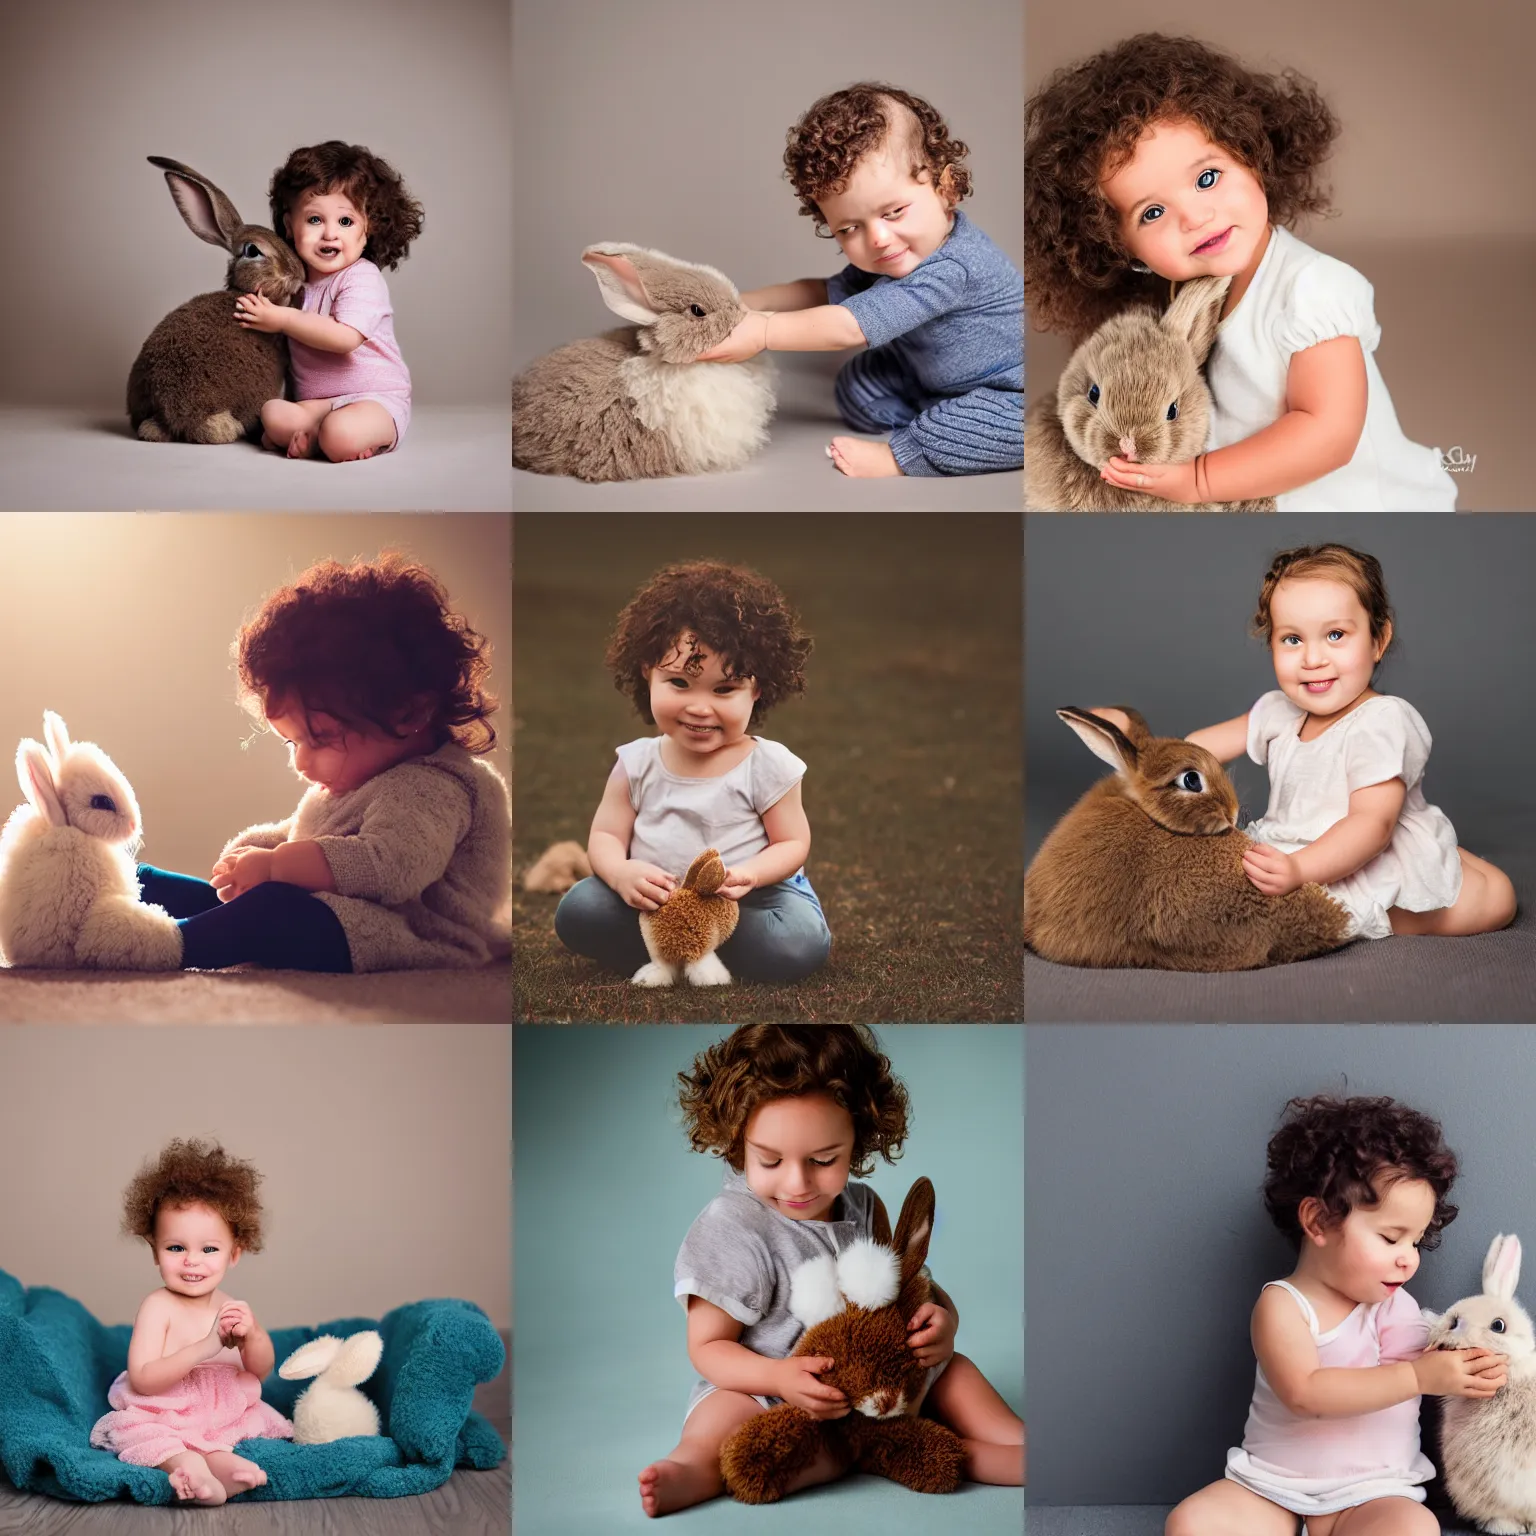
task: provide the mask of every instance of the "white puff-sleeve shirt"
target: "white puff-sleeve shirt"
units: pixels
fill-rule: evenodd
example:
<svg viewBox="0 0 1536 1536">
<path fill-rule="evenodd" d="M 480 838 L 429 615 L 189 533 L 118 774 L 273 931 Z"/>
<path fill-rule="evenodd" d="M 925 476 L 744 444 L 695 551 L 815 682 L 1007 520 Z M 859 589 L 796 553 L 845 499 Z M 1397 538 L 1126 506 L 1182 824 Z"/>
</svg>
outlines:
<svg viewBox="0 0 1536 1536">
<path fill-rule="evenodd" d="M 1456 503 L 1456 480 L 1444 467 L 1439 449 L 1414 443 L 1404 435 L 1374 355 L 1382 334 L 1375 317 L 1373 285 L 1351 266 L 1310 247 L 1282 227 L 1272 227 L 1269 243 L 1247 291 L 1220 325 L 1205 369 L 1214 404 L 1206 451 L 1236 444 L 1274 424 L 1286 411 L 1286 383 L 1293 354 L 1345 334 L 1357 337 L 1363 351 L 1368 387 L 1366 419 L 1355 452 L 1347 464 L 1311 482 L 1275 497 L 1278 511 L 1451 511 Z"/>
<path fill-rule="evenodd" d="M 1426 802 L 1421 785 L 1433 740 L 1423 719 L 1407 701 L 1387 694 L 1368 699 L 1309 742 L 1300 740 L 1299 731 L 1308 715 L 1279 689 L 1263 694 L 1248 715 L 1247 753 L 1252 760 L 1268 767 L 1271 789 L 1266 815 L 1244 829 L 1250 838 L 1291 854 L 1311 844 L 1349 813 L 1349 795 L 1356 790 L 1401 777 L 1407 790 L 1392 839 L 1383 851 L 1354 873 L 1324 887 L 1352 915 L 1351 936 L 1374 938 L 1391 936 L 1390 907 L 1424 912 L 1452 905 L 1461 891 L 1462 871 L 1454 827 L 1441 809 Z"/>
</svg>

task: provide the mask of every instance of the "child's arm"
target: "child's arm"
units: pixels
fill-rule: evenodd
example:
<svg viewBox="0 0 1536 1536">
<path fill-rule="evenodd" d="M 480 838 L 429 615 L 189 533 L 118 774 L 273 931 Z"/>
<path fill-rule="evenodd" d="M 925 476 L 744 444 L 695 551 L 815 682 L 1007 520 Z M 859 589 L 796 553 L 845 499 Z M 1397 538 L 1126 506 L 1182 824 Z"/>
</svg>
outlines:
<svg viewBox="0 0 1536 1536">
<path fill-rule="evenodd" d="M 688 1327 L 689 1357 L 699 1374 L 718 1388 L 755 1395 L 780 1397 L 818 1417 L 840 1417 L 850 1410 L 843 1392 L 816 1380 L 816 1372 L 830 1368 L 834 1362 L 826 1357 L 800 1356 L 778 1359 L 762 1356 L 737 1342 L 744 1326 L 720 1308 L 698 1296 L 688 1296 Z"/>
<path fill-rule="evenodd" d="M 629 858 L 629 847 L 636 814 L 629 798 L 627 773 L 622 763 L 615 763 L 589 831 L 588 856 L 594 873 L 630 906 L 642 911 L 656 910 L 666 900 L 677 883 L 675 877 L 654 865 Z"/>
<path fill-rule="evenodd" d="M 748 308 L 756 311 L 793 312 L 826 305 L 828 301 L 826 279 L 798 279 L 790 283 L 775 285 L 742 293 L 739 298 Z"/>
<path fill-rule="evenodd" d="M 1246 712 L 1229 720 L 1186 734 L 1185 740 L 1202 747 L 1224 764 L 1237 760 L 1246 754 L 1249 714 Z"/>
<path fill-rule="evenodd" d="M 270 1336 L 256 1321 L 248 1304 L 238 1301 L 231 1301 L 221 1308 L 218 1325 L 226 1330 L 240 1356 L 245 1369 L 264 1379 L 272 1370 L 275 1364 L 275 1351 Z"/>
<path fill-rule="evenodd" d="M 763 825 L 769 839 L 768 847 L 727 871 L 725 879 L 717 893 L 737 900 L 753 888 L 777 883 L 788 878 L 801 868 L 809 851 L 811 840 L 810 828 L 801 802 L 801 786 L 799 781 L 762 815 Z"/>
<path fill-rule="evenodd" d="M 160 1395 L 195 1369 L 221 1352 L 220 1324 L 217 1317 L 209 1335 L 168 1355 L 163 1355 L 169 1327 L 169 1313 L 166 1308 L 163 1293 L 155 1292 L 146 1298 L 138 1311 L 129 1344 L 127 1371 L 129 1389 L 137 1394 L 151 1396 Z"/>
<path fill-rule="evenodd" d="M 725 340 L 698 355 L 695 361 L 731 363 L 745 361 L 765 350 L 839 350 L 864 345 L 866 338 L 857 320 L 849 309 L 841 305 L 824 304 L 790 313 L 749 311 Z"/>
<path fill-rule="evenodd" d="M 1245 851 L 1244 863 L 1250 879 L 1265 894 L 1282 895 L 1311 880 L 1325 884 L 1348 877 L 1383 851 L 1392 838 L 1406 793 L 1404 780 L 1396 778 L 1354 791 L 1349 796 L 1350 812 L 1311 844 L 1289 855 L 1262 843 Z"/>
<path fill-rule="evenodd" d="M 330 317 L 272 303 L 263 294 L 242 294 L 236 301 L 235 317 L 243 329 L 282 334 L 322 351 L 344 354 L 354 351 L 365 339 L 363 332 Z"/>
</svg>

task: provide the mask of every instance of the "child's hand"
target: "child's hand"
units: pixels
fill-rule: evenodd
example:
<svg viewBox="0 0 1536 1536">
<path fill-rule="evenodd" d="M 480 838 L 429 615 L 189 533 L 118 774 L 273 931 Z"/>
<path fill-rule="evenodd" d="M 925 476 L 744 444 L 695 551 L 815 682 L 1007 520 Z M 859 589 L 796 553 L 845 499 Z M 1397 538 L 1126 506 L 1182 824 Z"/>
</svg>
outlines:
<svg viewBox="0 0 1536 1536">
<path fill-rule="evenodd" d="M 1257 844 L 1248 848 L 1243 855 L 1244 870 L 1251 882 L 1266 895 L 1281 896 L 1299 888 L 1306 880 L 1297 870 L 1293 856 L 1267 845 Z"/>
<path fill-rule="evenodd" d="M 257 1327 L 251 1308 L 242 1301 L 230 1301 L 220 1311 L 216 1322 L 224 1346 L 237 1348 L 256 1333 Z"/>
<path fill-rule="evenodd" d="M 714 894 L 733 900 L 738 900 L 757 886 L 753 876 L 743 871 L 727 868 L 721 883 Z"/>
<path fill-rule="evenodd" d="M 695 360 L 700 362 L 711 361 L 730 363 L 746 361 L 765 349 L 767 344 L 768 313 L 749 310 L 725 340 L 699 355 Z"/>
<path fill-rule="evenodd" d="M 211 881 L 221 902 L 227 902 L 271 879 L 272 850 L 249 848 L 235 851 L 215 865 Z"/>
<path fill-rule="evenodd" d="M 237 321 L 244 329 L 270 333 L 276 333 L 284 330 L 289 309 L 273 303 L 262 294 L 258 292 L 241 295 L 237 300 L 234 314 Z"/>
<path fill-rule="evenodd" d="M 658 867 L 641 860 L 629 859 L 618 870 L 614 888 L 627 905 L 641 911 L 653 911 L 666 902 L 677 883 L 676 878 Z"/>
<path fill-rule="evenodd" d="M 1411 1363 L 1422 1394 L 1488 1399 L 1507 1383 L 1507 1356 L 1482 1348 L 1459 1350 L 1429 1350 Z"/>
<path fill-rule="evenodd" d="M 942 1363 L 954 1354 L 953 1342 L 957 1331 L 954 1315 L 945 1308 L 931 1301 L 919 1307 L 909 1322 L 906 1343 L 913 1351 L 919 1364 L 928 1367 Z"/>
<path fill-rule="evenodd" d="M 1122 488 L 1138 491 L 1176 503 L 1189 504 L 1198 503 L 1201 499 L 1196 487 L 1194 461 L 1182 464 L 1149 464 L 1114 456 L 1101 469 L 1101 478 Z"/>
<path fill-rule="evenodd" d="M 775 1394 L 816 1419 L 832 1419 L 846 1416 L 852 1409 L 841 1390 L 819 1381 L 818 1374 L 831 1368 L 835 1362 L 830 1357 L 792 1356 L 775 1362 Z"/>
</svg>

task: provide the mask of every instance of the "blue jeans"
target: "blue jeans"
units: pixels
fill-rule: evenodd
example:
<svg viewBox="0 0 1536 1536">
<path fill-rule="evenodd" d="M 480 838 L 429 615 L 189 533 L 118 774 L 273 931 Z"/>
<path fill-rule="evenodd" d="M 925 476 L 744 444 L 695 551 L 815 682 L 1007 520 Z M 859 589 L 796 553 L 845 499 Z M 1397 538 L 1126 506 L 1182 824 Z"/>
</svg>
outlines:
<svg viewBox="0 0 1536 1536">
<path fill-rule="evenodd" d="M 737 929 L 717 953 L 733 977 L 748 981 L 779 983 L 801 980 L 822 965 L 830 952 L 831 936 L 816 893 L 802 873 L 786 881 L 753 890 L 740 899 Z M 597 876 L 588 876 L 567 891 L 555 911 L 555 932 L 566 947 L 626 976 L 631 976 L 650 959 L 639 929 L 639 914 Z"/>
<path fill-rule="evenodd" d="M 136 869 L 143 901 L 161 906 L 178 924 L 183 938 L 183 968 L 216 969 L 252 961 L 266 966 L 317 972 L 351 973 L 352 965 L 344 930 L 334 912 L 310 892 L 281 882 L 268 881 L 227 902 L 220 902 L 217 891 L 207 881 L 141 864 Z"/>
</svg>

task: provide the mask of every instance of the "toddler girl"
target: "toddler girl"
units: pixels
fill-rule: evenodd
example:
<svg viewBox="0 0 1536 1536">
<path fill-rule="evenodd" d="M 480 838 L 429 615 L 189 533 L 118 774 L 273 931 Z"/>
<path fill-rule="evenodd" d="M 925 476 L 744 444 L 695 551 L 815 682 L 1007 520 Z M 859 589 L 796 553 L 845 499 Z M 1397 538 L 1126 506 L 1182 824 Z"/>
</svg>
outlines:
<svg viewBox="0 0 1536 1536">
<path fill-rule="evenodd" d="M 811 833 L 800 795 L 807 764 L 779 743 L 749 733 L 771 706 L 804 690 L 804 662 L 812 646 L 776 585 L 751 571 L 707 560 L 663 568 L 622 610 L 606 658 L 616 685 L 660 733 L 623 744 L 591 825 L 588 853 L 594 873 L 568 890 L 555 913 L 555 932 L 566 946 L 628 976 L 649 962 L 637 915 L 663 905 L 698 854 L 714 846 L 728 869 L 718 893 L 740 903 L 739 924 L 718 955 L 730 973 L 754 981 L 785 982 L 801 979 L 825 962 L 832 942 L 819 900 L 803 870 Z"/>
<path fill-rule="evenodd" d="M 490 666 L 486 641 L 449 607 L 446 592 L 428 569 L 390 550 L 374 561 L 321 562 L 268 596 L 234 642 L 244 706 L 290 746 L 292 769 L 308 786 L 295 812 L 281 821 L 251 826 L 227 842 L 208 882 L 139 865 L 141 896 L 181 921 L 184 968 L 217 968 L 247 961 L 302 970 L 336 972 L 481 965 L 504 948 L 497 913 L 510 891 L 510 798 L 505 780 L 480 754 L 494 747 L 495 731 L 486 721 L 497 705 L 482 687 Z"/>
<path fill-rule="evenodd" d="M 1026 105 L 1026 276 L 1032 320 L 1042 329 L 1068 331 L 1075 345 L 1111 314 L 1137 302 L 1165 306 L 1173 284 L 1206 275 L 1232 277 L 1205 372 L 1215 401 L 1206 453 L 1185 464 L 1149 464 L 1116 455 L 1101 470 L 1112 483 L 1184 504 L 1275 495 L 1279 510 L 1451 510 L 1457 493 L 1438 451 L 1405 438 L 1373 355 L 1380 339 L 1370 282 L 1346 264 L 1313 249 L 1289 232 L 1299 215 L 1329 210 L 1317 176 L 1339 124 L 1312 84 L 1289 69 L 1280 76 L 1258 74 L 1194 39 L 1144 33 L 1056 74 Z"/>
<path fill-rule="evenodd" d="M 742 294 L 751 310 L 726 341 L 700 356 L 705 361 L 741 361 L 763 350 L 838 350 L 869 343 L 869 349 L 842 365 L 835 396 L 842 416 L 856 431 L 890 435 L 888 444 L 835 436 L 826 450 L 840 472 L 853 477 L 962 475 L 1017 470 L 1023 466 L 1023 278 L 1001 250 L 956 207 L 972 188 L 965 144 L 951 138 L 946 124 L 929 102 L 888 85 L 863 81 L 818 100 L 791 130 L 784 160 L 803 214 L 815 220 L 819 238 L 836 238 L 849 264 L 829 279 L 803 279 Z"/>
<path fill-rule="evenodd" d="M 275 175 L 270 189 L 272 227 L 287 237 L 306 267 L 301 309 L 275 305 L 258 293 L 238 298 L 234 315 L 243 328 L 287 334 L 294 399 L 269 400 L 262 406 L 263 446 L 295 458 L 319 454 L 332 461 L 364 459 L 397 446 L 410 420 L 410 375 L 395 339 L 389 293 L 380 268 L 396 268 L 423 227 L 422 206 L 409 196 L 397 171 L 362 146 L 332 141 L 294 151 Z"/>
<path fill-rule="evenodd" d="M 1289 1278 L 1266 1283 L 1252 1312 L 1251 1335 L 1259 1365 L 1242 1447 L 1229 1449 L 1225 1477 L 1187 1498 L 1167 1517 L 1165 1536 L 1221 1536 L 1236 1530 L 1255 1536 L 1295 1536 L 1297 1515 L 1305 1518 L 1307 1536 L 1331 1536 L 1343 1511 L 1360 1511 L 1341 1524 L 1348 1536 L 1436 1536 L 1440 1524 L 1421 1504 L 1434 1468 L 1420 1450 L 1418 1414 L 1420 1394 L 1489 1399 L 1507 1381 L 1506 1357 L 1484 1349 L 1426 1351 L 1428 1327 L 1404 1286 L 1418 1269 L 1420 1248 L 1433 1248 L 1458 1209 L 1446 1200 L 1458 1167 L 1436 1121 L 1387 1097 L 1291 1099 L 1281 1127 L 1268 1145 L 1264 1200 L 1269 1215 L 1300 1255 Z"/>
<path fill-rule="evenodd" d="M 261 1380 L 275 1368 L 274 1345 L 248 1305 L 221 1289 L 226 1274 L 246 1252 L 260 1252 L 262 1213 L 257 1191 L 261 1176 L 250 1163 L 231 1158 L 220 1145 L 177 1139 L 142 1168 L 124 1195 L 124 1231 L 147 1242 L 163 1283 L 138 1308 L 129 1345 L 127 1370 L 118 1374 L 107 1395 L 113 1409 L 93 1425 L 91 1445 L 113 1451 L 124 1463 L 166 1470 L 178 1500 L 214 1505 L 267 1482 L 265 1470 L 232 1449 L 242 1439 L 293 1437 L 293 1424 L 261 1400 Z"/>
<path fill-rule="evenodd" d="M 674 1294 L 686 1310 L 689 1356 L 700 1376 L 692 1390 L 678 1446 L 639 1474 L 642 1506 L 653 1517 L 721 1494 L 719 1447 L 745 1420 L 785 1400 L 818 1419 L 838 1418 L 852 1410 L 843 1393 L 817 1380 L 835 1362 L 823 1357 L 789 1357 L 804 1328 L 788 1309 L 790 1271 L 808 1258 L 837 1253 L 858 1237 L 871 1237 L 880 1196 L 850 1175 L 868 1175 L 876 1152 L 893 1164 L 907 1133 L 908 1096 L 867 1025 L 751 1025 L 741 1026 L 697 1057 L 690 1073 L 679 1074 L 685 1123 L 693 1149 L 719 1156 L 728 1164 L 721 1192 L 693 1222 L 676 1257 Z M 1023 1475 L 1023 1426 L 975 1365 L 952 1348 L 959 1318 L 953 1300 L 933 1281 L 933 1298 L 909 1319 L 907 1345 L 929 1370 L 923 1410 L 962 1436 L 971 1480 L 1019 1486 Z M 790 1491 L 834 1479 L 846 1471 L 826 1449 L 789 1484 Z"/>
</svg>

